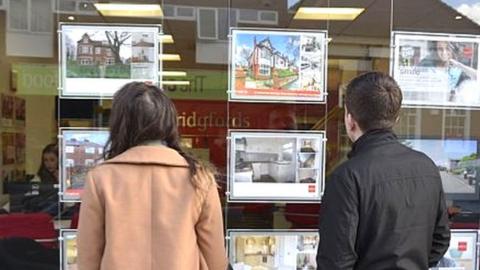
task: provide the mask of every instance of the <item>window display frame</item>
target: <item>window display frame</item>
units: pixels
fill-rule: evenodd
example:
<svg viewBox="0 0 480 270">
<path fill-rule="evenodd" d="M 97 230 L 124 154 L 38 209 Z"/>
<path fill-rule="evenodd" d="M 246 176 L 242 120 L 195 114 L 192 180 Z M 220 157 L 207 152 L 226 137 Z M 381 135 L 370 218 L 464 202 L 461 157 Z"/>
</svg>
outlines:
<svg viewBox="0 0 480 270">
<path fill-rule="evenodd" d="M 269 28 L 239 27 L 230 27 L 229 34 L 229 53 L 228 76 L 228 102 L 235 102 L 268 103 L 310 104 L 327 104 L 327 89 L 328 55 L 328 30 L 290 29 Z M 242 32 L 246 34 L 268 35 L 281 35 L 279 36 L 296 35 L 301 39 L 301 37 L 310 34 L 321 35 L 323 40 L 321 45 L 323 52 L 321 56 L 323 60 L 319 65 L 322 69 L 320 76 L 323 81 L 322 87 L 317 95 L 308 95 L 304 92 L 304 96 L 280 94 L 283 91 L 288 91 L 288 90 L 269 88 L 271 89 L 263 89 L 255 88 L 250 90 L 246 89 L 242 91 L 260 92 L 263 90 L 281 92 L 276 95 L 270 93 L 258 94 L 245 95 L 237 94 L 238 90 L 236 86 L 235 67 L 238 61 L 235 53 L 237 46 L 237 34 Z M 301 63 L 299 69 L 297 76 L 301 74 Z M 312 90 L 293 90 L 296 91 L 307 92 Z M 301 55 L 299 51 L 299 62 L 302 63 Z M 299 50 L 301 52 L 301 44 L 298 44 Z M 308 64 L 313 66 L 313 63 Z"/>
<path fill-rule="evenodd" d="M 232 129 L 228 131 L 227 160 L 227 198 L 227 202 L 240 202 L 271 203 L 277 202 L 300 203 L 320 203 L 323 195 L 325 186 L 326 136 L 326 131 L 299 131 L 295 130 L 291 131 L 285 130 L 246 130 Z M 316 196 L 270 196 L 264 195 L 242 196 L 235 195 L 235 174 L 236 152 L 235 139 L 248 137 L 261 138 L 278 138 L 283 135 L 285 138 L 294 139 L 296 144 L 300 139 L 313 139 L 318 140 L 320 150 L 314 153 L 314 161 L 316 166 L 309 168 L 304 168 L 315 170 L 317 175 L 315 183 L 293 183 L 296 184 L 306 184 L 307 193 L 314 193 Z M 301 150 L 295 150 L 292 154 L 291 160 L 294 164 L 295 168 L 295 182 L 298 178 L 298 170 L 303 168 L 297 167 L 299 161 L 297 156 Z M 271 184 L 263 182 L 268 193 L 274 193 L 280 190 L 271 190 Z M 252 167 L 252 183 L 250 188 L 246 187 L 245 190 L 250 190 L 258 184 L 253 183 L 253 164 Z M 291 188 L 290 183 L 282 183 L 283 190 Z M 298 144 L 296 149 L 300 149 L 300 144 Z M 310 192 L 311 187 L 315 192 Z M 317 156 L 320 159 L 317 164 Z M 305 153 L 310 155 L 313 153 Z"/>
<path fill-rule="evenodd" d="M 400 48 L 402 40 L 409 40 L 422 41 L 426 42 L 427 46 L 429 41 L 440 41 L 460 43 L 471 43 L 476 44 L 477 59 L 472 58 L 477 63 L 475 84 L 480 85 L 480 35 L 446 33 L 430 32 L 398 31 L 392 31 L 391 36 L 390 73 L 390 74 L 398 83 L 404 93 L 404 98 L 402 102 L 402 108 L 419 108 L 442 109 L 459 109 L 480 110 L 480 96 L 478 103 L 466 104 L 462 104 L 459 102 L 450 102 L 446 100 L 443 102 L 429 102 L 427 97 L 423 100 L 410 100 L 405 97 L 405 92 L 412 92 L 407 90 L 402 87 L 402 81 L 399 77 L 400 71 Z M 425 69 L 432 69 L 433 67 L 426 66 L 418 68 Z M 428 57 L 422 57 L 422 60 Z M 449 95 L 448 91 L 445 96 Z M 423 88 L 421 85 L 419 88 Z"/>
<path fill-rule="evenodd" d="M 247 236 L 262 236 L 266 237 L 271 236 L 293 236 L 310 235 L 314 235 L 318 237 L 317 248 L 315 251 L 315 256 L 318 250 L 318 246 L 320 242 L 320 236 L 318 230 L 312 229 L 274 229 L 270 230 L 262 229 L 230 229 L 226 231 L 226 244 L 229 263 L 233 266 L 236 258 L 235 253 L 235 241 L 236 237 Z"/>
<path fill-rule="evenodd" d="M 454 236 L 461 237 L 470 237 L 474 239 L 472 242 L 474 246 L 473 255 L 473 269 L 467 269 L 462 266 L 442 267 L 433 267 L 428 270 L 474 270 L 480 268 L 480 230 L 458 229 L 451 229 L 451 242 L 454 238 Z M 451 251 L 452 244 L 450 241 L 450 245 L 446 253 L 446 254 Z M 449 259 L 456 262 L 456 260 L 452 258 Z M 442 259 L 444 258 L 446 257 L 442 257 Z"/>
<path fill-rule="evenodd" d="M 475 171 L 475 180 L 474 193 L 449 193 L 445 192 L 445 196 L 447 200 L 463 200 L 474 201 L 480 199 L 480 169 L 476 168 Z M 427 136 L 423 137 L 403 136 L 399 136 L 398 139 L 400 141 L 418 140 L 427 141 L 437 141 L 441 142 L 450 141 L 472 141 L 476 142 L 477 148 L 477 156 L 480 161 L 480 139 L 476 138 L 451 138 L 429 137 Z M 412 147 L 406 146 L 412 149 L 423 153 L 433 160 L 427 153 L 425 153 L 418 149 Z"/>
<path fill-rule="evenodd" d="M 93 98 L 100 99 L 111 99 L 116 92 L 125 84 L 136 81 L 141 81 L 158 86 L 161 85 L 162 62 L 160 58 L 162 51 L 161 35 L 163 35 L 163 29 L 161 24 L 115 24 L 89 23 L 72 23 L 60 22 L 58 26 L 58 56 L 59 60 L 58 75 L 59 85 L 58 89 L 60 98 L 89 99 Z M 103 31 L 112 30 L 110 31 L 120 30 L 131 33 L 146 33 L 153 34 L 153 59 L 146 63 L 152 63 L 152 67 L 148 69 L 152 74 L 152 80 L 125 78 L 95 78 L 79 77 L 77 84 L 81 83 L 85 84 L 80 87 L 76 86 L 77 89 L 72 90 L 67 81 L 67 52 L 66 45 L 65 30 L 69 30 L 69 28 L 79 31 L 83 29 L 86 31 Z M 89 89 L 93 85 L 103 90 L 101 91 L 85 91 L 82 87 Z M 131 54 L 128 65 L 131 73 L 131 68 L 133 56 Z M 106 75 L 108 62 L 103 70 L 104 76 Z M 103 72 L 98 66 L 99 72 Z M 96 51 L 91 53 L 96 54 Z"/>
<path fill-rule="evenodd" d="M 68 266 L 67 252 L 68 248 L 67 244 L 67 240 L 69 240 L 72 238 L 77 239 L 77 235 L 78 231 L 77 229 L 61 229 L 59 233 L 60 247 L 60 252 L 59 250 L 60 258 L 60 269 L 63 270 L 70 270 Z"/>
<path fill-rule="evenodd" d="M 109 130 L 105 128 L 60 128 L 59 131 L 59 182 L 60 186 L 59 193 L 59 198 L 60 202 L 81 202 L 81 194 L 68 195 L 69 186 L 66 179 L 67 175 L 66 170 L 67 166 L 66 149 L 66 143 L 65 134 L 68 132 L 91 133 L 97 132 L 98 133 L 109 133 Z M 83 185 L 79 192 L 83 191 L 84 186 Z M 83 181 L 85 182 L 85 178 Z"/>
</svg>

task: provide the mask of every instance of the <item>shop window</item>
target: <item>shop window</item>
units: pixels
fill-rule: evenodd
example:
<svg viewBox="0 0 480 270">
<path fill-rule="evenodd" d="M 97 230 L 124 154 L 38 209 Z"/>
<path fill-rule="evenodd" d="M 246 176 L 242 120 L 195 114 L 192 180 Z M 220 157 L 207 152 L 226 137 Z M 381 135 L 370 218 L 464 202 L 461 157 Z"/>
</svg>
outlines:
<svg viewBox="0 0 480 270">
<path fill-rule="evenodd" d="M 238 12 L 238 21 L 241 23 L 256 23 L 258 20 L 258 14 L 257 10 L 243 9 L 239 9 Z"/>
<path fill-rule="evenodd" d="M 62 1 L 56 1 L 56 6 L 55 10 L 58 12 L 74 12 L 76 9 L 76 5 L 77 5 L 76 1 L 72 0 L 64 0 Z"/>
<path fill-rule="evenodd" d="M 164 15 L 165 18 L 171 19 L 175 17 L 175 6 L 171 5 L 163 5 L 162 8 Z"/>
<path fill-rule="evenodd" d="M 8 29 L 11 31 L 22 31 L 34 33 L 51 33 L 53 30 L 52 1 L 48 0 L 16 0 L 14 1 L 9 1 L 9 8 L 7 13 L 8 19 Z"/>
<path fill-rule="evenodd" d="M 9 1 L 9 9 L 7 13 L 8 15 L 9 30 L 20 31 L 29 31 L 29 15 L 28 11 L 29 1 L 27 0 L 17 0 L 15 1 Z"/>
<path fill-rule="evenodd" d="M 464 137 L 468 137 L 470 134 L 470 124 L 471 112 L 466 110 L 455 110 L 446 110 L 444 113 L 444 137 L 458 137 L 456 138 Z"/>
<path fill-rule="evenodd" d="M 401 113 L 398 123 L 395 126 L 395 132 L 399 135 L 408 137 L 413 136 L 419 136 L 421 132 L 420 127 L 421 129 L 421 121 L 422 115 L 420 109 L 410 108 L 405 108 Z"/>
<path fill-rule="evenodd" d="M 193 7 L 183 6 L 176 6 L 176 9 L 175 7 L 176 12 L 175 19 L 194 20 L 195 18 L 195 10 Z"/>
<path fill-rule="evenodd" d="M 259 14 L 259 22 L 261 22 L 265 24 L 277 24 L 278 20 L 277 16 L 278 16 L 277 12 L 271 11 L 260 11 Z"/>
<path fill-rule="evenodd" d="M 218 37 L 218 33 L 217 22 L 218 16 L 217 9 L 213 8 L 198 8 L 198 12 L 197 29 L 199 39 L 211 39 L 216 40 Z"/>
<path fill-rule="evenodd" d="M 52 1 L 48 0 L 31 0 L 30 18 L 30 22 L 31 32 L 36 32 L 49 33 L 53 31 L 52 5 Z"/>
<path fill-rule="evenodd" d="M 218 9 L 218 19 L 217 23 L 218 29 L 218 39 L 221 40 L 228 41 L 228 37 L 230 29 L 230 27 L 236 27 L 237 25 L 237 14 L 236 10 L 220 9 Z"/>
<path fill-rule="evenodd" d="M 272 11 L 262 10 L 261 11 L 249 9 L 239 9 L 238 12 L 238 22 L 242 23 L 259 24 L 265 24 L 276 25 L 278 22 L 278 14 L 276 11 Z"/>
<path fill-rule="evenodd" d="M 196 17 L 196 7 L 177 5 L 163 5 L 162 8 L 164 15 L 164 17 L 168 19 L 179 20 L 191 21 L 195 21 Z"/>
</svg>

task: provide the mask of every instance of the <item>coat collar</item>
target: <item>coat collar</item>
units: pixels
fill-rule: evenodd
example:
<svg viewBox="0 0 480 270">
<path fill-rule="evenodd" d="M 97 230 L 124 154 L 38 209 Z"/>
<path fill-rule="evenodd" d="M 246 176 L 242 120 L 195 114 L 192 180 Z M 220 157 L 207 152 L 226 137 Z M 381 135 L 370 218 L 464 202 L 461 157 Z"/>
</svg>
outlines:
<svg viewBox="0 0 480 270">
<path fill-rule="evenodd" d="M 169 166 L 180 167 L 188 167 L 187 161 L 175 150 L 171 148 L 161 145 L 139 145 L 131 148 L 119 155 L 115 157 L 104 162 L 103 164 L 148 164 Z"/>
<path fill-rule="evenodd" d="M 396 141 L 397 139 L 396 135 L 394 134 L 392 130 L 388 129 L 377 129 L 368 131 L 355 141 L 352 145 L 352 150 L 348 154 L 348 158 L 351 158 L 358 154 L 358 153 L 363 151 L 376 145 L 383 144 L 387 142 Z"/>
</svg>

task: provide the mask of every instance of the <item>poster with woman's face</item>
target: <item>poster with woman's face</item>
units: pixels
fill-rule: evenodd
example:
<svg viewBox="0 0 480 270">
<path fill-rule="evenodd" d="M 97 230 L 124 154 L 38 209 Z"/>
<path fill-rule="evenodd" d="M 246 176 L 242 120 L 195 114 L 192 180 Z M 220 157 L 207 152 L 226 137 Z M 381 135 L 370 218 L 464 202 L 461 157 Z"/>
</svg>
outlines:
<svg viewBox="0 0 480 270">
<path fill-rule="evenodd" d="M 444 107 L 476 107 L 480 108 L 480 76 L 479 63 L 480 57 L 479 52 L 480 36 L 471 36 L 447 34 L 404 32 L 393 32 L 394 47 L 393 52 L 393 64 L 391 70 L 392 75 L 398 83 L 403 93 L 403 107 L 425 107 L 429 108 Z"/>
</svg>

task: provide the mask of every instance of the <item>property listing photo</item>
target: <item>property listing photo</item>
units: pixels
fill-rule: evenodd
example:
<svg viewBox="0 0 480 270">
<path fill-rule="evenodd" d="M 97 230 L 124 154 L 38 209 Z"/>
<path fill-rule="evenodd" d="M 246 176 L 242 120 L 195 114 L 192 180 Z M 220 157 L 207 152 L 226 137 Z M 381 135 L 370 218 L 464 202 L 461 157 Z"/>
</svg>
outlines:
<svg viewBox="0 0 480 270">
<path fill-rule="evenodd" d="M 448 139 L 444 140 L 440 139 L 432 139 L 426 138 L 424 139 L 409 139 L 401 140 L 404 144 L 416 150 L 424 153 L 432 159 L 437 166 L 441 177 L 444 190 L 448 198 L 474 200 L 479 199 L 478 172 L 480 168 L 480 160 L 478 156 L 478 140 L 469 139 L 471 140 Z"/>
<path fill-rule="evenodd" d="M 279 132 L 273 131 L 257 132 L 231 131 L 230 149 L 229 188 L 233 191 L 229 194 L 231 199 L 247 199 L 280 200 L 284 199 L 309 200 L 318 200 L 322 194 L 324 174 L 324 132 Z"/>
<path fill-rule="evenodd" d="M 75 201 L 79 200 L 85 183 L 85 178 L 88 171 L 103 160 L 104 147 L 107 142 L 109 134 L 108 130 L 70 129 L 62 129 L 61 132 L 63 140 L 61 151 L 61 154 L 63 166 L 61 181 L 62 194 L 61 198 L 64 200 L 71 200 Z"/>
<path fill-rule="evenodd" d="M 311 102 L 320 103 L 325 101 L 326 33 L 322 32 L 280 31 L 276 30 L 262 31 L 239 29 L 232 29 L 232 54 L 231 73 L 231 100 L 238 100 L 279 101 L 292 103 L 301 102 Z"/>
<path fill-rule="evenodd" d="M 237 232 L 231 231 L 230 262 L 234 270 L 316 270 L 316 261 L 315 259 L 319 241 L 319 235 L 315 232 L 296 231 L 286 232 L 277 232 L 273 231 L 269 232 L 250 231 Z"/>
</svg>

